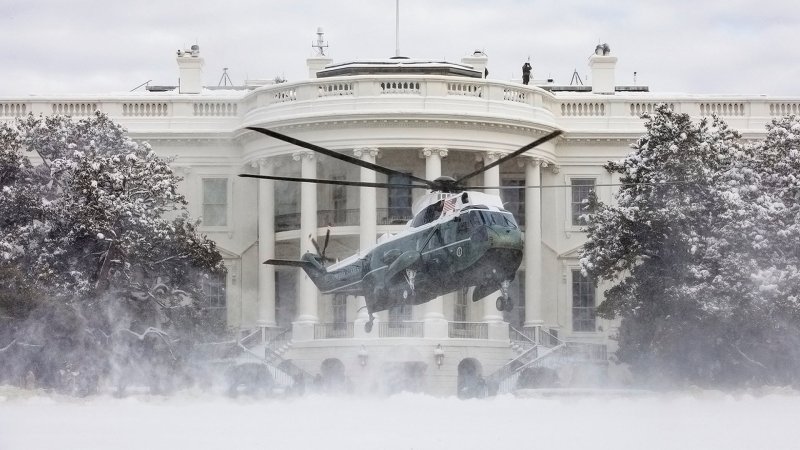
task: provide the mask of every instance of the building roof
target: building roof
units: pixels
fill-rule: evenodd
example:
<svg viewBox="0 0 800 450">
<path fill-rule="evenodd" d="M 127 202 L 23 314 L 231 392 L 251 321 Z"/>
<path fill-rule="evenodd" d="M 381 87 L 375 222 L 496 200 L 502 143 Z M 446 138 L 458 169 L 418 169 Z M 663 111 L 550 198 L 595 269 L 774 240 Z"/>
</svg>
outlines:
<svg viewBox="0 0 800 450">
<path fill-rule="evenodd" d="M 483 78 L 483 73 L 468 65 L 459 64 L 442 61 L 421 60 L 404 57 L 395 57 L 386 59 L 354 61 L 330 65 L 316 74 L 320 78 L 340 76 L 371 75 L 404 74 L 425 75 L 439 75 L 458 76 L 470 78 Z"/>
</svg>

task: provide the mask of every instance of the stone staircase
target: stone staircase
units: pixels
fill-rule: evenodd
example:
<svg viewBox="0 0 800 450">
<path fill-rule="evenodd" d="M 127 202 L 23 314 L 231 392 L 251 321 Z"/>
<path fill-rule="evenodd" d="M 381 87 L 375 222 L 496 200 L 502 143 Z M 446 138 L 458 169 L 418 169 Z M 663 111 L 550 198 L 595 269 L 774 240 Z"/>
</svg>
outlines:
<svg viewBox="0 0 800 450">
<path fill-rule="evenodd" d="M 291 392 L 300 393 L 305 390 L 305 386 L 312 382 L 313 377 L 290 361 L 282 357 L 291 347 L 292 334 L 290 330 L 275 329 L 262 331 L 261 329 L 255 329 L 237 341 L 240 352 L 237 362 L 257 362 L 265 364 L 272 375 L 276 387 L 280 390 L 287 393 Z"/>
<path fill-rule="evenodd" d="M 536 338 L 524 332 L 517 330 L 512 327 L 510 331 L 511 346 L 518 355 L 497 371 L 486 378 L 488 394 L 492 395 L 512 393 L 520 387 L 520 383 L 527 384 L 534 378 L 539 377 L 544 384 L 557 382 L 557 371 L 569 365 L 607 365 L 606 345 L 589 343 L 567 342 L 561 340 L 544 330 L 539 329 Z"/>
</svg>

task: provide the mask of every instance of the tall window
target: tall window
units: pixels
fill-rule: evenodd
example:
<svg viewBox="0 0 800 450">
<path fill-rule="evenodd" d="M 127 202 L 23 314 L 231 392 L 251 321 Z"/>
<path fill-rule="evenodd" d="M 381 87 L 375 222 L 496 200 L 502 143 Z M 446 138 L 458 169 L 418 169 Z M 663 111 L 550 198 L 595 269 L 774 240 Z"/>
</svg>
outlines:
<svg viewBox="0 0 800 450">
<path fill-rule="evenodd" d="M 525 213 L 525 196 L 526 190 L 521 187 L 517 189 L 503 189 L 501 193 L 504 203 L 504 208 L 513 214 L 518 224 L 524 225 Z M 525 186 L 525 181 L 520 179 L 509 179 L 502 182 L 503 186 Z"/>
<path fill-rule="evenodd" d="M 388 213 L 389 223 L 404 223 L 411 218 L 412 195 L 411 188 L 407 187 L 393 187 L 388 189 Z M 410 184 L 411 180 L 409 174 L 390 174 L 388 177 L 388 184 Z"/>
<path fill-rule="evenodd" d="M 205 296 L 206 302 L 203 308 L 204 316 L 209 320 L 208 327 L 220 330 L 224 329 L 227 319 L 226 294 L 226 274 L 220 274 L 218 275 L 211 275 L 207 278 L 204 278 L 201 283 L 202 290 Z"/>
<path fill-rule="evenodd" d="M 468 306 L 467 295 L 468 293 L 466 289 L 462 289 L 457 292 L 454 307 L 454 322 L 467 322 L 467 310 Z"/>
<path fill-rule="evenodd" d="M 347 225 L 347 203 L 346 186 L 338 185 L 334 185 L 332 188 L 332 200 L 334 212 L 334 225 Z M 346 178 L 343 176 L 334 176 L 332 180 L 342 181 Z"/>
<path fill-rule="evenodd" d="M 412 311 L 411 305 L 398 305 L 389 309 L 389 322 L 390 326 L 395 325 L 400 325 L 403 321 L 407 321 L 411 319 L 411 315 Z"/>
<path fill-rule="evenodd" d="M 227 226 L 228 178 L 205 178 L 202 180 L 203 190 L 203 210 L 202 214 L 203 220 L 203 225 L 208 227 L 221 226 Z"/>
<path fill-rule="evenodd" d="M 571 224 L 575 226 L 582 226 L 586 225 L 586 221 L 580 217 L 587 212 L 587 202 L 591 194 L 595 188 L 595 179 L 585 178 L 587 179 L 571 179 Z"/>
<path fill-rule="evenodd" d="M 572 270 L 572 325 L 573 331 L 582 332 L 592 332 L 596 331 L 595 300 L 595 289 L 594 285 L 590 279 L 582 274 L 580 270 Z"/>
<path fill-rule="evenodd" d="M 335 329 L 344 329 L 346 326 L 346 296 L 342 294 L 338 294 L 333 297 L 332 302 L 332 316 Z"/>
</svg>

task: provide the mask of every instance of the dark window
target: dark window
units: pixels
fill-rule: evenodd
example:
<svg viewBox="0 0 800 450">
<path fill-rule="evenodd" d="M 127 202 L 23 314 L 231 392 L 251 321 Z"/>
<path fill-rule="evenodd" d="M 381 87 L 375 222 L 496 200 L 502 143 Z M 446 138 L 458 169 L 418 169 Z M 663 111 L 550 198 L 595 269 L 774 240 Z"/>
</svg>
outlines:
<svg viewBox="0 0 800 450">
<path fill-rule="evenodd" d="M 347 205 L 346 186 L 338 185 L 334 185 L 332 189 L 332 202 L 334 211 L 333 213 L 334 225 L 346 225 Z M 346 178 L 343 176 L 334 176 L 333 180 L 342 181 Z"/>
<path fill-rule="evenodd" d="M 203 279 L 201 284 L 203 293 L 205 297 L 205 306 L 202 308 L 205 316 L 208 319 L 210 327 L 220 330 L 224 329 L 227 321 L 226 288 L 226 274 L 212 274 Z"/>
<path fill-rule="evenodd" d="M 456 300 L 454 307 L 454 322 L 467 322 L 467 310 L 468 306 L 467 297 L 467 289 L 462 289 L 457 292 Z"/>
<path fill-rule="evenodd" d="M 580 270 L 572 270 L 572 319 L 573 331 L 584 332 L 592 332 L 596 331 L 595 306 L 595 288 L 593 282 L 587 277 L 582 274 Z"/>
<path fill-rule="evenodd" d="M 524 224 L 525 208 L 525 196 L 526 190 L 521 187 L 516 189 L 503 189 L 501 193 L 505 209 L 512 213 L 517 223 Z M 505 186 L 525 186 L 524 180 L 514 179 L 504 180 L 502 184 Z"/>
<path fill-rule="evenodd" d="M 393 187 L 388 189 L 388 209 L 389 223 L 402 220 L 404 224 L 408 217 L 411 217 L 412 197 L 412 191 L 410 187 Z M 388 177 L 388 184 L 411 184 L 410 173 L 403 174 L 390 174 Z"/>
<path fill-rule="evenodd" d="M 595 190 L 595 179 L 571 179 L 571 224 L 575 226 L 582 226 L 586 225 L 586 221 L 581 216 L 587 213 L 587 203 L 591 193 Z"/>
<path fill-rule="evenodd" d="M 338 294 L 333 297 L 332 302 L 332 314 L 334 329 L 340 330 L 346 328 L 346 296 L 342 294 Z"/>
</svg>

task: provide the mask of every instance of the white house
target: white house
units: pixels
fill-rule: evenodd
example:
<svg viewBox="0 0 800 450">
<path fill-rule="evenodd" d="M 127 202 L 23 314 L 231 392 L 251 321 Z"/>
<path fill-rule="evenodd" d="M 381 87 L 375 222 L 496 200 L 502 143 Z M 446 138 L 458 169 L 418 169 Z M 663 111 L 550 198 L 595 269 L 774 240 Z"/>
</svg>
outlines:
<svg viewBox="0 0 800 450">
<path fill-rule="evenodd" d="M 398 58 L 340 63 L 322 56 L 307 59 L 309 79 L 284 83 L 249 83 L 241 87 L 203 88 L 203 60 L 198 47 L 178 54 L 179 86 L 122 94 L 10 98 L 0 99 L 0 121 L 31 112 L 83 116 L 99 109 L 128 128 L 132 138 L 148 141 L 159 154 L 173 157 L 192 216 L 204 219 L 201 230 L 218 243 L 229 271 L 217 302 L 230 327 L 248 335 L 255 349 L 296 370 L 327 378 L 344 375 L 355 390 L 390 390 L 402 387 L 438 394 L 452 394 L 480 377 L 501 380 L 520 355 L 517 366 L 543 356 L 553 347 L 566 341 L 596 361 L 605 361 L 606 349 L 614 350 L 614 323 L 594 317 L 594 307 L 602 301 L 602 291 L 579 274 L 577 254 L 585 238 L 579 217 L 582 200 L 594 189 L 603 201 L 611 201 L 616 178 L 602 168 L 607 161 L 623 157 L 644 129 L 640 114 L 663 102 L 695 118 L 719 114 L 747 138 L 758 138 L 771 118 L 800 110 L 800 100 L 759 96 L 659 95 L 642 86 L 617 86 L 613 75 L 617 58 L 600 50 L 589 58 L 591 86 L 559 86 L 546 82 L 526 85 L 483 77 L 488 58 L 478 51 L 456 63 Z M 423 193 L 406 189 L 375 189 L 272 182 L 237 177 L 240 172 L 367 181 L 394 181 L 388 178 L 244 129 L 256 125 L 421 177 L 465 174 L 558 128 L 564 134 L 521 157 L 486 172 L 476 185 L 523 185 L 529 188 L 503 191 L 504 200 L 525 230 L 525 257 L 511 292 L 518 306 L 509 313 L 498 313 L 492 301 L 470 302 L 468 292 L 454 292 L 423 305 L 380 313 L 372 333 L 365 333 L 361 298 L 322 296 L 299 269 L 260 264 L 271 257 L 292 259 L 313 248 L 308 236 L 323 236 L 328 228 L 332 236 L 327 256 L 343 258 L 373 244 L 379 235 L 404 229 L 413 200 Z M 580 371 L 563 372 L 564 383 L 581 383 Z"/>
</svg>

